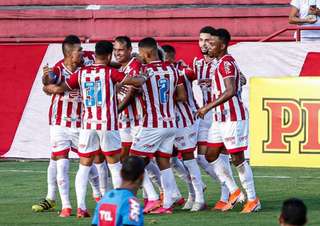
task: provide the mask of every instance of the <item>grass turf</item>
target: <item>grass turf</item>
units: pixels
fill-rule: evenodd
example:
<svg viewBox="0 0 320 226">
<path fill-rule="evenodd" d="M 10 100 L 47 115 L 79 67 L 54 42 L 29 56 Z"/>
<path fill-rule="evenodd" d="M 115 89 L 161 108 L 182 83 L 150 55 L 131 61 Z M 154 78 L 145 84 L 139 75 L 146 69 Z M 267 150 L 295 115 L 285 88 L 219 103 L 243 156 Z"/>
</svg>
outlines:
<svg viewBox="0 0 320 226">
<path fill-rule="evenodd" d="M 320 225 L 319 205 L 320 189 L 318 189 L 320 178 L 318 169 L 292 168 L 279 168 L 253 167 L 255 179 L 256 189 L 261 201 L 263 209 L 260 212 L 248 215 L 240 214 L 241 206 L 236 207 L 233 211 L 225 213 L 209 211 L 210 210 L 197 213 L 191 213 L 177 209 L 173 215 L 165 216 L 153 216 L 149 215 L 145 216 L 145 225 L 158 225 L 175 226 L 180 225 L 187 226 L 218 225 L 265 226 L 276 225 L 281 205 L 283 200 L 290 197 L 298 197 L 304 200 L 308 208 L 308 215 L 309 225 Z M 25 226 L 46 225 L 57 225 L 61 226 L 74 225 L 91 225 L 90 219 L 77 219 L 73 216 L 65 219 L 57 216 L 57 212 L 33 213 L 30 206 L 46 196 L 46 171 L 48 162 L 12 162 L 0 161 L 0 226 L 10 226 L 21 225 Z M 213 183 L 208 176 L 203 175 L 203 180 L 207 184 L 206 199 L 210 209 L 219 197 L 219 187 L 217 183 Z M 74 160 L 70 166 L 71 176 L 71 197 L 74 213 L 76 208 L 76 203 L 74 187 L 74 179 L 78 163 Z M 94 209 L 95 204 L 91 196 L 90 186 L 88 186 L 88 192 L 87 201 L 90 212 Z M 186 197 L 186 187 L 184 183 L 177 179 L 181 191 Z M 58 211 L 60 206 L 58 198 Z"/>
</svg>

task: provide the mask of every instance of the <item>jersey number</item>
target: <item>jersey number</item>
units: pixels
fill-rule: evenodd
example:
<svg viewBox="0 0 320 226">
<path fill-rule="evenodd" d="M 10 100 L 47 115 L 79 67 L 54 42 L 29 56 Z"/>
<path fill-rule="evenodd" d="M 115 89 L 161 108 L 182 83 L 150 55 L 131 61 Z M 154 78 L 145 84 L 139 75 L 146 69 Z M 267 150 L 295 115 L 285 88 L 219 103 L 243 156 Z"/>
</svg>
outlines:
<svg viewBox="0 0 320 226">
<path fill-rule="evenodd" d="M 162 104 L 166 104 L 168 101 L 169 82 L 168 81 L 166 78 L 161 78 L 163 79 L 158 80 L 159 93 L 160 97 L 160 103 Z"/>
<path fill-rule="evenodd" d="M 97 106 L 101 106 L 102 104 L 102 96 L 101 85 L 101 81 L 97 81 L 93 82 L 86 82 L 85 81 L 84 86 L 86 90 L 86 96 L 85 105 L 88 107 Z"/>
</svg>

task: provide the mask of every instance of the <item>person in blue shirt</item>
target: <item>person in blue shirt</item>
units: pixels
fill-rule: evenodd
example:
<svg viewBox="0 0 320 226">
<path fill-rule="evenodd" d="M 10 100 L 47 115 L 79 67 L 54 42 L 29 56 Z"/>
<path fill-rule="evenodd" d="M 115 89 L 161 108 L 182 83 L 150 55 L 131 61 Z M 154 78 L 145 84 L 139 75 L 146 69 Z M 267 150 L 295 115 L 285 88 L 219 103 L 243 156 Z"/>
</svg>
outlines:
<svg viewBox="0 0 320 226">
<path fill-rule="evenodd" d="M 136 196 L 138 190 L 141 186 L 143 181 L 145 164 L 142 158 L 135 156 L 129 156 L 123 161 L 122 166 L 121 172 L 122 182 L 120 188 L 112 190 L 106 193 L 97 205 L 95 211 L 92 222 L 92 226 L 144 226 L 143 210 Z"/>
</svg>

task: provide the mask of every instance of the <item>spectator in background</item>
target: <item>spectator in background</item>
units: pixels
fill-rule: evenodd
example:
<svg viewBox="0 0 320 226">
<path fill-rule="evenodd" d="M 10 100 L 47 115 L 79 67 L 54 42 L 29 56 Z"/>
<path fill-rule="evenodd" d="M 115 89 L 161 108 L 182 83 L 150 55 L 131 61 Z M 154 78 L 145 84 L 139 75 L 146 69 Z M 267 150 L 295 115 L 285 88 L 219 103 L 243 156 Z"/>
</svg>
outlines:
<svg viewBox="0 0 320 226">
<path fill-rule="evenodd" d="M 291 24 L 295 24 L 305 26 L 319 26 L 320 29 L 320 17 L 319 19 L 320 13 L 320 0 L 292 0 L 290 4 L 291 4 L 291 10 L 289 16 L 289 23 Z M 319 31 L 315 30 L 305 30 L 301 31 L 301 41 L 311 41 L 320 40 L 320 30 Z M 298 34 L 295 34 L 295 38 L 296 36 Z"/>
<path fill-rule="evenodd" d="M 307 221 L 307 216 L 306 218 L 307 213 L 307 209 L 305 205 L 302 200 L 295 198 L 291 198 L 284 201 L 279 219 L 279 225 L 284 226 L 302 226 L 306 225 Z"/>
</svg>

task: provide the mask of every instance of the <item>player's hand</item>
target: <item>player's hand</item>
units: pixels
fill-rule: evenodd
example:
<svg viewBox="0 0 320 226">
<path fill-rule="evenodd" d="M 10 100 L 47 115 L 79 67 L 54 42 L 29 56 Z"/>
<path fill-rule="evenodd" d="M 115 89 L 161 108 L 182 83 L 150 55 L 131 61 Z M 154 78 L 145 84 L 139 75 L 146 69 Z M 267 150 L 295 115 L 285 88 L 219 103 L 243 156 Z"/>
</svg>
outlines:
<svg viewBox="0 0 320 226">
<path fill-rule="evenodd" d="M 119 87 L 119 92 L 118 90 L 119 94 L 126 95 L 124 94 L 128 93 L 129 89 L 129 86 L 125 85 L 123 85 Z"/>
<path fill-rule="evenodd" d="M 305 23 L 313 24 L 313 23 L 317 22 L 317 20 L 316 16 L 309 16 L 305 19 Z"/>
<path fill-rule="evenodd" d="M 242 86 L 246 85 L 247 81 L 246 77 L 242 74 L 240 76 L 240 85 Z"/>
<path fill-rule="evenodd" d="M 317 15 L 317 9 L 314 7 L 310 7 L 308 13 L 310 15 Z"/>
<path fill-rule="evenodd" d="M 209 110 L 208 110 L 207 106 L 205 106 L 199 109 L 198 110 L 196 113 L 196 117 L 199 118 L 204 119 L 204 117 Z"/>
<path fill-rule="evenodd" d="M 47 86 L 43 86 L 43 92 L 48 95 L 50 96 L 51 94 L 49 91 Z"/>
</svg>

